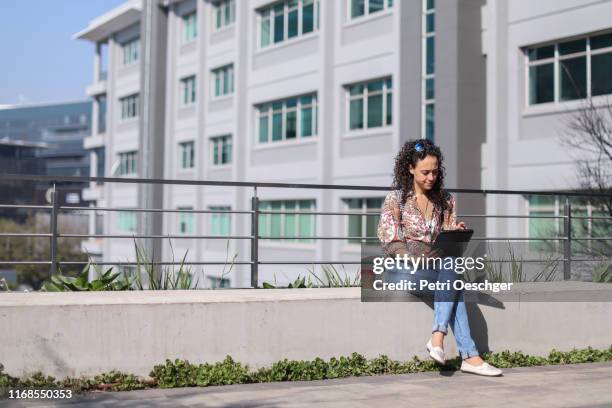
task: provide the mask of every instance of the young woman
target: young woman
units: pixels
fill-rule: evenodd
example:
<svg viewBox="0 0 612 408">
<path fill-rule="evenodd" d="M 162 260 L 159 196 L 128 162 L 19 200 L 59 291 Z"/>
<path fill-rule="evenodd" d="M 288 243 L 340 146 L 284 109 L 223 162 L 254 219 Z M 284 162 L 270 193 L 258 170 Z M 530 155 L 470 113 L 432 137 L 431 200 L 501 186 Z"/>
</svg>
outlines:
<svg viewBox="0 0 612 408">
<path fill-rule="evenodd" d="M 416 257 L 436 257 L 436 251 L 432 244 L 442 229 L 466 229 L 464 221 L 457 223 L 454 198 L 443 189 L 444 173 L 443 156 L 439 148 L 429 140 L 422 139 L 407 142 L 396 157 L 394 170 L 393 191 L 389 192 L 384 202 L 377 233 L 386 256 L 405 255 Z M 497 376 L 502 374 L 501 370 L 483 361 L 478 352 L 471 336 L 467 313 L 462 291 L 453 290 L 452 282 L 461 278 L 453 269 L 448 267 L 449 262 L 438 262 L 439 269 L 414 269 L 413 265 L 400 269 L 394 268 L 385 272 L 385 281 L 390 282 L 398 282 L 404 279 L 415 282 L 419 288 L 419 281 L 450 283 L 448 290 L 424 290 L 416 293 L 432 295 L 434 299 L 434 322 L 431 339 L 426 344 L 430 357 L 440 364 L 445 364 L 443 343 L 449 324 L 453 331 L 462 360 L 461 371 L 487 376 Z"/>
</svg>

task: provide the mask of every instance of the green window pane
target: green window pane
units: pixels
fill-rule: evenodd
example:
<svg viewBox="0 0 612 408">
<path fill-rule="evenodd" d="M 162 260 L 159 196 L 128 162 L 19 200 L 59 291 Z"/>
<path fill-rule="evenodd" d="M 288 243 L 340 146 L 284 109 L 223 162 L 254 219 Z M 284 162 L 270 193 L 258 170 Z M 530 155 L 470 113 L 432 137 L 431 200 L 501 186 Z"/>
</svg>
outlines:
<svg viewBox="0 0 612 408">
<path fill-rule="evenodd" d="M 435 70 L 435 37 L 431 36 L 426 38 L 426 74 L 433 74 Z"/>
<path fill-rule="evenodd" d="M 612 33 L 608 33 L 608 34 L 598 36 L 590 38 L 590 44 L 591 50 L 601 49 L 602 48 L 611 47 L 612 45 Z"/>
<path fill-rule="evenodd" d="M 388 6 L 389 8 L 393 7 L 394 1 L 392 0 L 388 0 Z"/>
<path fill-rule="evenodd" d="M 435 14 L 433 13 L 426 15 L 426 32 L 429 33 L 430 33 L 435 31 Z"/>
<path fill-rule="evenodd" d="M 222 85 L 221 74 L 218 70 L 215 74 L 215 96 L 220 96 L 221 94 Z"/>
<path fill-rule="evenodd" d="M 606 54 L 592 55 L 591 60 L 591 91 L 593 96 L 600 95 L 612 94 L 612 82 L 610 73 L 612 73 L 612 53 L 604 53 Z"/>
<path fill-rule="evenodd" d="M 363 111 L 364 105 L 363 99 L 358 99 L 350 101 L 349 126 L 349 130 L 358 129 L 363 129 L 364 125 Z"/>
<path fill-rule="evenodd" d="M 297 235 L 296 223 L 297 215 L 293 214 L 285 214 L 284 227 L 284 233 L 285 237 L 296 237 Z M 285 204 L 285 211 L 295 211 L 297 210 L 295 201 L 286 201 Z"/>
<path fill-rule="evenodd" d="M 301 108 L 301 137 L 307 137 L 312 136 L 313 132 L 312 125 L 312 107 Z"/>
<path fill-rule="evenodd" d="M 365 14 L 365 0 L 351 0 L 351 18 L 353 18 L 361 16 Z"/>
<path fill-rule="evenodd" d="M 222 16 L 221 7 L 218 6 L 215 11 L 216 15 L 216 27 L 217 29 L 221 28 L 222 24 Z"/>
<path fill-rule="evenodd" d="M 298 236 L 309 237 L 314 236 L 314 220 L 313 215 L 304 214 L 298 216 L 299 229 Z M 307 200 L 300 200 L 299 203 L 299 211 L 312 211 L 314 206 L 314 202 Z M 312 242 L 312 239 L 302 239 L 301 242 Z"/>
<path fill-rule="evenodd" d="M 425 135 L 426 139 L 433 141 L 434 140 L 435 124 L 435 111 L 434 104 L 427 104 L 425 111 Z"/>
<path fill-rule="evenodd" d="M 559 55 L 565 55 L 580 52 L 586 52 L 586 39 L 579 39 L 581 40 L 576 40 L 558 44 Z"/>
<path fill-rule="evenodd" d="M 431 10 L 435 8 L 435 1 L 433 0 L 427 0 L 426 4 L 426 8 L 427 10 Z"/>
<path fill-rule="evenodd" d="M 314 3 L 307 4 L 309 5 L 304 5 L 302 13 L 302 30 L 303 34 L 305 34 L 314 31 Z"/>
<path fill-rule="evenodd" d="M 383 95 L 368 96 L 368 128 L 379 127 L 383 125 Z"/>
<path fill-rule="evenodd" d="M 530 61 L 532 61 L 550 58 L 554 57 L 554 46 L 552 45 L 548 46 L 530 49 L 528 51 L 528 56 Z"/>
<path fill-rule="evenodd" d="M 432 78 L 426 80 L 425 98 L 429 100 L 430 99 L 434 99 L 435 97 L 435 80 Z"/>
<path fill-rule="evenodd" d="M 262 47 L 268 46 L 270 43 L 270 19 L 269 17 L 261 20 L 260 35 L 261 35 L 260 42 Z"/>
<path fill-rule="evenodd" d="M 292 38 L 298 35 L 298 10 L 296 9 L 291 11 L 290 10 L 288 17 L 288 38 Z"/>
<path fill-rule="evenodd" d="M 281 214 L 271 214 L 271 228 L 270 235 L 274 237 L 281 237 Z M 281 211 L 281 202 L 272 202 L 271 205 L 270 211 Z"/>
<path fill-rule="evenodd" d="M 380 11 L 384 9 L 384 0 L 369 0 L 369 13 L 374 13 Z"/>
<path fill-rule="evenodd" d="M 529 98 L 530 104 L 536 104 L 550 102 L 554 101 L 554 68 L 552 62 L 551 64 L 547 64 L 529 67 L 529 91 L 530 89 Z"/>
<path fill-rule="evenodd" d="M 358 215 L 348 215 L 348 237 L 354 237 L 348 240 L 350 244 L 351 243 L 359 244 L 362 240 L 353 238 L 356 237 L 362 237 L 362 216 Z"/>
<path fill-rule="evenodd" d="M 387 107 L 386 118 L 386 122 L 387 126 L 392 124 L 393 110 L 393 98 L 391 93 L 388 93 L 386 97 L 387 99 Z"/>
<path fill-rule="evenodd" d="M 219 142 L 216 140 L 215 139 L 213 146 L 213 164 L 217 165 L 220 164 L 219 151 Z"/>
<path fill-rule="evenodd" d="M 275 141 L 282 140 L 282 112 L 278 112 L 280 113 L 274 113 L 272 117 L 272 141 Z"/>
<path fill-rule="evenodd" d="M 349 87 L 349 92 L 351 96 L 359 95 L 363 94 L 365 88 L 364 85 L 360 84 L 356 85 L 354 85 Z"/>
<path fill-rule="evenodd" d="M 266 115 L 265 116 L 261 116 L 259 122 L 259 142 L 261 143 L 265 143 L 268 141 L 269 127 L 269 117 L 270 116 Z"/>
<path fill-rule="evenodd" d="M 586 56 L 559 61 L 561 74 L 560 77 L 560 100 L 566 100 L 586 98 Z"/>
<path fill-rule="evenodd" d="M 287 112 L 286 123 L 286 138 L 289 139 L 295 139 L 297 136 L 297 112 L 295 110 Z"/>
<path fill-rule="evenodd" d="M 278 6 L 275 6 L 274 21 L 274 42 L 276 43 L 280 42 L 284 40 L 284 5 L 282 4 Z"/>
<path fill-rule="evenodd" d="M 384 83 L 386 81 L 374 81 L 376 82 L 371 82 L 367 84 L 367 88 L 369 92 L 373 92 L 380 91 L 383 89 Z"/>
<path fill-rule="evenodd" d="M 229 73 L 227 69 L 225 69 L 223 73 L 224 73 L 223 78 L 223 94 L 229 94 L 230 92 L 230 80 Z"/>
</svg>

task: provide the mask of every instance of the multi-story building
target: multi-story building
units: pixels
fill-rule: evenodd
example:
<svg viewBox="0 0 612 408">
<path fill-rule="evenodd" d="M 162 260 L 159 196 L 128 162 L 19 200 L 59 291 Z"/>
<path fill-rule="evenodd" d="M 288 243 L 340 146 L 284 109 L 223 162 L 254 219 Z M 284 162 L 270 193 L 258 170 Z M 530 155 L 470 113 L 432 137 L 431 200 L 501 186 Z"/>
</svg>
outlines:
<svg viewBox="0 0 612 408">
<path fill-rule="evenodd" d="M 142 0 L 130 1 L 94 21 L 76 37 L 96 43 L 95 82 L 87 91 L 94 97 L 94 119 L 106 106 L 105 132 L 94 131 L 87 147 L 106 148 L 106 173 L 130 177 L 160 175 L 167 179 L 287 182 L 389 186 L 396 153 L 404 141 L 420 137 L 434 139 L 444 150 L 447 188 L 572 188 L 567 180 L 549 183 L 558 166 L 572 166 L 558 147 L 544 159 L 535 152 L 547 150 L 555 135 L 541 131 L 556 120 L 561 104 L 553 102 L 544 114 L 541 106 L 523 105 L 529 50 L 543 43 L 576 36 L 583 38 L 607 28 L 604 17 L 611 2 L 574 1 L 533 3 L 475 0 L 400 1 L 386 0 L 241 0 Z M 335 211 L 350 210 L 378 211 L 384 194 L 375 192 L 260 188 L 261 209 Z M 263 236 L 375 236 L 376 218 L 300 215 L 261 215 L 259 233 Z M 348 240 L 260 240 L 261 260 L 358 260 L 359 245 Z M 252 190 L 239 188 L 166 186 L 158 203 L 168 209 L 249 209 Z M 250 235 L 249 215 L 169 213 L 163 217 L 162 233 L 197 235 Z M 188 250 L 191 261 L 225 260 L 225 241 L 183 239 L 173 242 L 177 258 Z M 100 201 L 110 207 L 136 207 L 154 196 L 131 185 L 97 189 Z M 260 281 L 285 281 L 307 273 L 306 266 L 260 266 Z M 109 213 L 104 222 L 105 233 L 128 233 L 138 229 L 139 219 L 129 213 Z M 529 198 L 503 198 L 486 201 L 489 212 L 525 214 Z M 126 244 L 113 239 L 100 248 L 107 260 L 125 260 L 129 255 Z M 482 196 L 464 195 L 459 201 L 459 212 L 474 214 L 486 212 Z M 529 225 L 488 223 L 488 235 L 528 233 Z M 230 240 L 229 252 L 247 261 L 251 250 L 248 241 Z M 249 268 L 233 268 L 231 286 L 249 286 Z M 100 81 L 100 56 L 106 47 L 108 72 Z M 469 225 L 485 236 L 485 223 L 472 218 Z M 213 270 L 206 284 L 220 284 L 218 270 Z M 600 18 L 573 18 L 592 14 Z"/>
</svg>

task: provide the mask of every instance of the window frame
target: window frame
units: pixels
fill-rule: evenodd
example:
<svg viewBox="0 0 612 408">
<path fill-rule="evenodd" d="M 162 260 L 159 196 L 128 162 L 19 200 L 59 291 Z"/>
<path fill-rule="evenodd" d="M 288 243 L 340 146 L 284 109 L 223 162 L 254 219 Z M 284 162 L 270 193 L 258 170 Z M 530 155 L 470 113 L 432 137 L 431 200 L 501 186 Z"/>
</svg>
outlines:
<svg viewBox="0 0 612 408">
<path fill-rule="evenodd" d="M 121 43 L 122 53 L 122 61 L 121 65 L 124 67 L 130 66 L 136 64 L 140 59 L 140 37 L 136 37 Z"/>
<path fill-rule="evenodd" d="M 421 139 L 435 140 L 435 78 L 436 66 L 435 62 L 436 34 L 436 14 L 435 1 L 429 0 L 422 0 L 421 31 L 422 40 L 421 47 L 422 51 L 421 60 Z M 427 72 L 427 56 L 429 48 L 428 40 L 432 38 L 433 52 L 433 66 L 431 74 Z M 427 82 L 431 80 L 433 84 L 433 98 L 427 98 Z M 428 109 L 432 109 L 431 137 L 429 137 L 428 114 Z M 433 16 L 433 30 L 427 31 L 427 20 L 429 16 Z"/>
<path fill-rule="evenodd" d="M 180 107 L 187 107 L 195 105 L 197 101 L 197 86 L 196 75 L 192 74 L 184 77 L 180 79 Z"/>
<path fill-rule="evenodd" d="M 352 2 L 357 0 L 345 0 L 346 12 L 346 16 L 345 22 L 349 22 L 360 21 L 367 18 L 381 15 L 392 12 L 393 9 L 397 0 L 383 0 L 383 7 L 381 10 L 370 12 L 370 0 L 364 0 L 364 14 L 352 17 Z"/>
<path fill-rule="evenodd" d="M 319 108 L 317 92 L 313 92 L 257 104 L 255 105 L 256 115 L 256 137 L 255 146 L 268 146 L 284 142 L 294 142 L 314 139 L 318 137 L 318 116 Z M 282 104 L 280 110 L 282 117 L 281 133 L 282 137 L 280 140 L 273 140 L 273 117 L 275 113 L 274 104 Z M 296 110 L 296 135 L 295 139 L 286 139 L 287 127 L 287 112 L 291 112 Z M 311 134 L 307 136 L 302 136 L 302 111 L 306 108 L 311 108 Z M 265 142 L 261 142 L 261 120 L 263 116 L 267 116 L 268 128 L 267 138 Z M 287 108 L 287 102 L 293 99 L 297 100 L 296 106 Z M 302 98 L 311 97 L 311 102 L 308 104 L 302 104 Z M 262 114 L 262 109 L 265 105 L 267 108 L 266 112 Z"/>
<path fill-rule="evenodd" d="M 191 171 L 195 169 L 195 141 L 191 140 L 189 141 L 185 141 L 179 142 L 179 163 L 180 161 L 179 169 L 182 171 Z"/>
<path fill-rule="evenodd" d="M 367 237 L 367 218 L 372 217 L 379 216 L 384 202 L 384 197 L 343 197 L 342 201 L 345 210 L 349 212 L 360 212 L 364 214 L 360 215 L 346 215 L 346 226 L 345 231 L 348 237 L 350 237 L 350 216 L 357 216 L 361 217 L 361 237 Z M 359 209 L 350 208 L 348 200 L 360 200 L 361 204 Z M 368 200 L 378 200 L 381 204 L 376 207 L 368 207 Z M 361 245 L 361 243 L 353 242 L 353 240 L 347 239 L 344 244 L 351 245 Z M 374 215 L 367 215 L 368 212 L 376 214 Z"/>
<path fill-rule="evenodd" d="M 352 83 L 344 85 L 345 99 L 345 110 L 346 114 L 345 127 L 345 135 L 350 136 L 367 132 L 387 129 L 393 126 L 393 112 L 391 108 L 391 123 L 387 123 L 388 113 L 388 98 L 390 94 L 393 108 L 393 100 L 394 96 L 393 87 L 393 75 L 386 76 Z M 382 126 L 378 126 L 368 127 L 368 121 L 369 108 L 368 101 L 370 96 L 376 96 L 380 94 L 383 96 L 382 101 Z M 362 99 L 362 107 L 363 127 L 359 128 L 351 129 L 351 101 Z M 382 90 L 370 92 L 368 88 L 369 84 L 377 83 L 382 82 L 383 86 Z M 358 95 L 351 95 L 351 88 L 356 86 L 363 86 L 363 91 Z M 388 86 L 388 81 L 391 81 L 391 87 Z"/>
<path fill-rule="evenodd" d="M 281 0 L 266 5 L 256 10 L 257 17 L 256 20 L 256 50 L 261 51 L 271 49 L 300 39 L 307 38 L 318 33 L 320 26 L 319 13 L 320 15 L 320 0 Z M 275 8 L 282 4 L 283 6 L 283 39 L 277 42 L 274 41 L 275 30 Z M 312 31 L 304 33 L 303 21 L 305 2 L 307 6 L 313 4 L 313 26 Z M 297 8 L 297 16 L 298 24 L 296 36 L 289 37 L 289 13 Z M 269 42 L 265 45 L 262 44 L 262 21 L 269 18 Z M 296 6 L 289 6 L 290 1 L 296 1 Z"/>
<path fill-rule="evenodd" d="M 209 231 L 210 235 L 217 236 L 232 236 L 232 213 L 215 212 L 217 213 L 210 213 L 209 224 Z M 231 206 L 227 205 L 212 205 L 206 208 L 210 211 L 231 211 Z M 227 233 L 223 232 L 223 228 L 224 224 L 227 228 Z M 218 228 L 218 231 L 215 230 Z M 225 225 L 224 223 L 228 223 Z"/>
<path fill-rule="evenodd" d="M 118 153 L 119 165 L 117 174 L 120 176 L 134 176 L 138 175 L 138 150 L 129 150 L 131 151 L 120 152 Z"/>
<path fill-rule="evenodd" d="M 196 220 L 193 206 L 186 205 L 182 206 L 178 206 L 176 210 L 180 210 L 176 213 L 177 215 L 177 233 L 181 235 L 194 235 L 196 230 Z M 185 226 L 185 229 L 182 227 Z"/>
<path fill-rule="evenodd" d="M 139 97 L 139 93 L 134 93 L 119 98 L 120 117 L 120 121 L 128 121 L 139 117 L 140 104 Z"/>
<path fill-rule="evenodd" d="M 219 32 L 229 28 L 235 25 L 236 19 L 236 4 L 235 0 L 221 0 L 213 4 L 214 9 L 212 15 L 212 22 L 211 27 L 213 28 L 213 32 Z M 230 15 L 230 19 L 228 23 L 225 23 L 228 11 Z M 218 21 L 221 21 L 221 25 L 217 26 Z M 220 14 L 220 20 L 218 18 L 218 14 Z"/>
<path fill-rule="evenodd" d="M 287 246 L 304 245 L 313 246 L 316 242 L 316 215 L 312 214 L 295 214 L 294 225 L 295 237 L 303 236 L 300 225 L 300 216 L 309 217 L 309 227 L 312 233 L 311 238 L 300 239 L 296 238 L 287 238 L 285 229 L 286 223 L 286 216 L 292 214 L 259 214 L 259 218 L 258 222 L 259 228 L 257 232 L 258 236 L 262 236 L 262 229 L 268 233 L 264 237 L 284 237 L 283 239 L 265 239 L 266 244 Z M 316 199 L 309 199 L 298 198 L 294 199 L 283 199 L 263 200 L 259 202 L 259 210 L 268 212 L 272 210 L 272 203 L 278 203 L 280 207 L 277 211 L 279 212 L 294 211 L 298 212 L 305 211 L 316 211 Z M 272 227 L 272 216 L 279 216 L 280 229 L 278 236 L 271 235 Z M 308 210 L 301 208 L 301 202 L 309 202 Z M 295 206 L 292 210 L 287 208 L 287 202 L 294 202 Z"/>
<path fill-rule="evenodd" d="M 119 232 L 134 233 L 138 231 L 138 224 L 137 213 L 134 211 L 118 211 L 116 219 L 116 228 Z M 122 223 L 128 224 L 132 228 L 124 229 Z"/>
<path fill-rule="evenodd" d="M 222 135 L 210 137 L 210 159 L 211 167 L 217 168 L 231 166 L 233 163 L 233 143 L 231 134 Z M 224 163 L 223 160 L 223 148 L 226 147 L 229 151 L 228 155 L 229 157 L 228 161 Z M 219 158 L 216 163 L 215 157 Z"/>
<path fill-rule="evenodd" d="M 198 35 L 198 15 L 197 10 L 193 10 L 186 13 L 181 16 L 182 27 L 182 31 L 181 40 L 182 44 L 189 44 L 193 42 L 197 39 Z M 193 24 L 191 32 L 190 29 L 190 24 Z"/>
<path fill-rule="evenodd" d="M 211 70 L 211 98 L 214 100 L 222 99 L 233 95 L 235 90 L 235 77 L 234 64 L 230 63 L 218 67 Z M 220 81 L 221 85 L 221 92 L 217 95 L 217 81 Z M 229 90 L 225 89 L 225 81 L 226 77 L 229 78 L 227 82 Z"/>
<path fill-rule="evenodd" d="M 612 54 L 612 45 L 592 50 L 591 43 L 592 38 L 612 34 L 608 31 L 559 39 L 534 45 L 527 46 L 522 48 L 524 68 L 524 108 L 532 108 L 542 106 L 559 106 L 568 103 L 572 103 L 602 97 L 609 97 L 612 93 L 597 95 L 592 95 L 592 57 L 605 54 Z M 586 93 L 585 97 L 561 100 L 561 61 L 581 57 L 585 57 L 586 81 L 585 80 Z M 530 80 L 530 68 L 536 66 L 550 64 L 553 63 L 553 100 L 548 102 L 536 103 L 531 103 L 530 98 L 531 81 Z M 559 46 L 565 43 L 580 40 L 585 40 L 585 50 L 564 55 L 560 55 L 559 50 Z M 553 46 L 554 50 L 553 56 L 539 60 L 530 61 L 529 56 L 530 51 L 546 47 Z"/>
</svg>

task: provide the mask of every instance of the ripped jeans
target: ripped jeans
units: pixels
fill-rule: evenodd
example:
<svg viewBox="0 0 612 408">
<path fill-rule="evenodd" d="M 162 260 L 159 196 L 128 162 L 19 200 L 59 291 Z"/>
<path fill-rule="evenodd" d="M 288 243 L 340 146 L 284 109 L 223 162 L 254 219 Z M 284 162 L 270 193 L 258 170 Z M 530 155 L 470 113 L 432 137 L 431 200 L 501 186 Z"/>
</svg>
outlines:
<svg viewBox="0 0 612 408">
<path fill-rule="evenodd" d="M 425 295 L 429 297 L 433 296 L 434 304 L 434 321 L 432 332 L 439 331 L 447 335 L 447 329 L 449 324 L 456 340 L 457 347 L 462 359 L 480 355 L 471 336 L 466 306 L 464 302 L 463 292 L 453 288 L 453 282 L 461 278 L 452 268 L 445 267 L 446 262 L 442 262 L 441 268 L 431 269 L 417 269 L 413 274 L 414 267 L 409 263 L 408 267 L 399 269 L 395 266 L 385 272 L 384 281 L 397 283 L 403 280 L 415 282 L 415 289 L 409 292 L 419 296 Z M 422 280 L 424 284 L 447 283 L 443 288 L 434 289 L 420 286 Z M 449 259 L 444 257 L 443 261 Z"/>
</svg>

